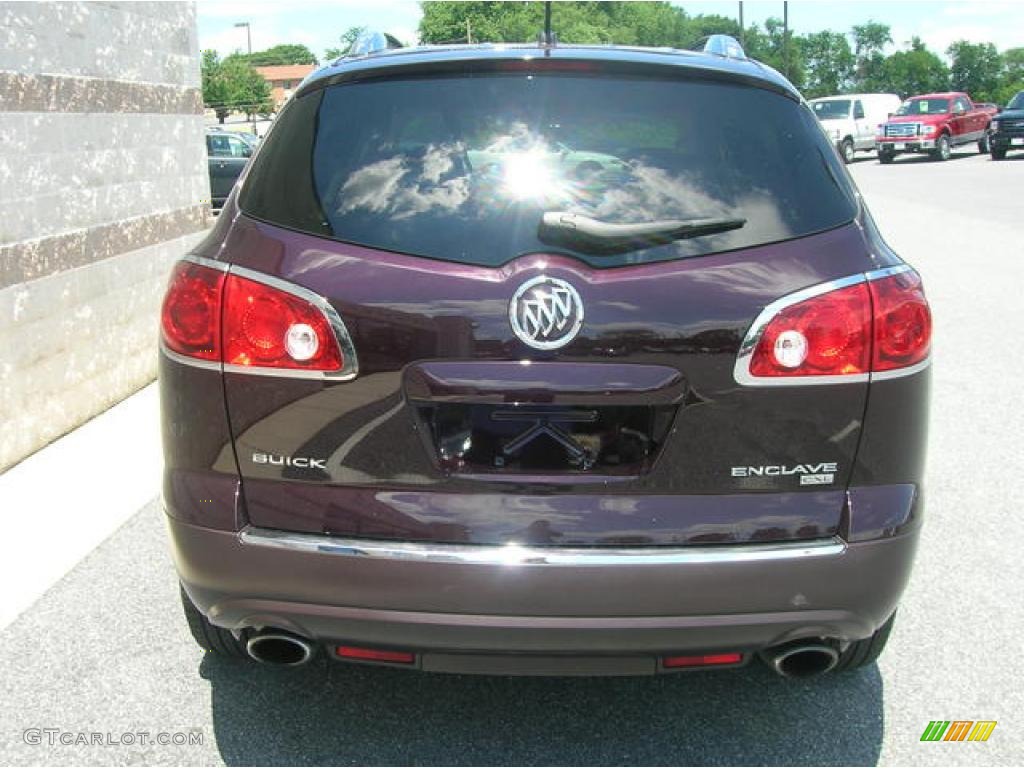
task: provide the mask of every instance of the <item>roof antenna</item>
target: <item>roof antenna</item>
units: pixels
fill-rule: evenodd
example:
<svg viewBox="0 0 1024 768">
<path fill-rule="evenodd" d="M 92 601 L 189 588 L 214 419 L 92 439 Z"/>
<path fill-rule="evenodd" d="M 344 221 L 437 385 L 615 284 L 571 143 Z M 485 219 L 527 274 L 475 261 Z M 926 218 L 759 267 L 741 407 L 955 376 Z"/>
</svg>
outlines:
<svg viewBox="0 0 1024 768">
<path fill-rule="evenodd" d="M 551 15 L 552 5 L 551 0 L 547 0 L 544 4 L 544 29 L 539 42 L 546 50 L 546 55 L 550 55 L 550 48 L 554 47 L 557 43 L 557 38 L 553 33 L 551 27 Z"/>
</svg>

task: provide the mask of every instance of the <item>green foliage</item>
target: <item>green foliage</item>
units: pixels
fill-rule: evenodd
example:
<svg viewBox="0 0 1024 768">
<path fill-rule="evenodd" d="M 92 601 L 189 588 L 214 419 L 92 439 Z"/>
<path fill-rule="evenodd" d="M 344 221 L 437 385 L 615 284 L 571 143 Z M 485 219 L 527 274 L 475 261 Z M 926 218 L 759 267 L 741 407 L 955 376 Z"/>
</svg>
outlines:
<svg viewBox="0 0 1024 768">
<path fill-rule="evenodd" d="M 975 101 L 987 101 L 996 98 L 1000 83 L 1003 66 L 1003 60 L 992 43 L 971 43 L 965 40 L 960 40 L 951 44 L 946 51 L 952 62 L 950 77 L 953 89 L 967 92 Z"/>
<path fill-rule="evenodd" d="M 805 66 L 806 77 L 803 92 L 809 98 L 838 94 L 848 90 L 852 86 L 855 63 L 855 58 L 845 35 L 830 30 L 809 34 L 802 38 L 801 45 Z"/>
<path fill-rule="evenodd" d="M 340 35 L 339 39 L 341 46 L 337 48 L 328 48 L 325 52 L 324 57 L 326 61 L 332 61 L 345 55 L 351 46 L 362 33 L 366 30 L 366 26 L 352 26 Z"/>
<path fill-rule="evenodd" d="M 741 38 L 748 55 L 782 72 L 809 97 L 853 92 L 895 92 L 904 96 L 952 87 L 969 92 L 974 99 L 1006 101 L 1024 86 L 1024 48 L 1013 48 L 999 55 L 990 43 L 975 44 L 960 40 L 948 49 L 953 65 L 951 69 L 916 37 L 907 50 L 885 55 L 893 40 L 890 26 L 873 20 L 854 26 L 847 35 L 829 29 L 804 35 L 784 34 L 782 20 L 769 17 L 761 28 L 754 23 L 742 31 L 734 18 L 717 15 L 690 15 L 681 7 L 665 2 L 557 2 L 552 5 L 552 27 L 562 43 L 607 43 L 689 49 L 698 47 L 708 35 L 719 33 Z M 536 40 L 543 26 L 543 2 L 449 2 L 434 0 L 421 3 L 423 13 L 419 29 L 421 41 L 432 44 L 474 42 L 526 42 Z M 331 48 L 327 56 L 341 51 Z"/>
<path fill-rule="evenodd" d="M 274 110 L 270 86 L 245 58 L 233 55 L 221 61 L 215 51 L 205 49 L 202 53 L 201 64 L 201 79 L 204 104 L 215 111 L 218 121 L 222 123 L 231 112 L 245 112 L 249 114 L 269 114 Z"/>
<path fill-rule="evenodd" d="M 788 77 L 798 88 L 804 84 L 804 54 L 801 40 L 791 30 L 785 35 L 782 18 L 770 17 L 766 21 L 763 33 L 755 23 L 744 33 L 745 50 L 748 56 L 764 63 Z"/>
<path fill-rule="evenodd" d="M 883 71 L 886 58 L 884 54 L 885 45 L 892 43 L 891 30 L 888 25 L 870 20 L 864 24 L 854 26 L 851 31 L 854 40 L 855 70 L 855 89 L 862 92 L 884 92 L 893 90 L 886 86 Z"/>
<path fill-rule="evenodd" d="M 677 45 L 690 34 L 685 25 L 688 18 L 685 11 L 666 2 L 559 2 L 552 5 L 552 26 L 561 41 L 567 43 L 615 43 L 623 45 L 660 46 Z M 468 34 L 474 42 L 521 42 L 535 40 L 544 27 L 544 5 L 539 2 L 424 2 L 419 30 L 421 42 L 436 44 L 466 42 Z"/>
<path fill-rule="evenodd" d="M 923 42 L 917 37 L 913 37 L 910 50 L 894 53 L 884 60 L 881 73 L 881 81 L 887 89 L 904 97 L 924 93 L 946 91 L 949 87 L 949 69 L 937 55 L 927 49 Z"/>
<path fill-rule="evenodd" d="M 1002 72 L 999 85 L 993 99 L 997 103 L 1004 106 L 1019 92 L 1024 90 L 1024 47 L 1010 48 L 1001 54 L 1002 66 Z"/>
<path fill-rule="evenodd" d="M 280 44 L 263 51 L 259 51 L 248 54 L 237 52 L 229 56 L 224 60 L 238 58 L 249 63 L 253 66 L 267 66 L 301 64 L 318 64 L 317 58 L 304 44 Z"/>
</svg>

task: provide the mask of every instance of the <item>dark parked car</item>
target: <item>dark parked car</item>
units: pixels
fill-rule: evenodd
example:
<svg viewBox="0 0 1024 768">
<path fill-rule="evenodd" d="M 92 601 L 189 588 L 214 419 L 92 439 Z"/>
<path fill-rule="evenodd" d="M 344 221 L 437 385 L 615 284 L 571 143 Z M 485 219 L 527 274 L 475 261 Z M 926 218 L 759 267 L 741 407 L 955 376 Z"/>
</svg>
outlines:
<svg viewBox="0 0 1024 768">
<path fill-rule="evenodd" d="M 1016 94 L 1004 110 L 999 113 L 992 121 L 991 146 L 991 156 L 993 160 L 1004 160 L 1008 151 L 1024 150 L 1024 90 Z"/>
<path fill-rule="evenodd" d="M 887 246 L 812 111 L 783 77 L 714 39 L 708 45 L 732 55 L 598 47 L 482 46 L 381 51 L 349 56 L 311 76 L 283 109 L 208 238 L 174 268 L 163 307 L 160 370 L 165 461 L 164 499 L 186 617 L 201 647 L 281 665 L 300 665 L 313 656 L 436 671 L 518 674 L 639 674 L 740 666 L 760 656 L 784 675 L 801 676 L 870 664 L 886 643 L 911 567 L 922 518 L 922 482 L 929 396 L 931 319 L 919 276 Z M 557 144 L 614 155 L 615 171 L 574 174 L 548 159 Z M 524 135 L 531 139 L 486 168 L 475 168 L 469 149 Z"/>
<path fill-rule="evenodd" d="M 211 128 L 206 131 L 206 140 L 211 191 L 211 203 L 214 208 L 222 207 L 256 147 L 256 138 L 243 133 Z"/>
</svg>

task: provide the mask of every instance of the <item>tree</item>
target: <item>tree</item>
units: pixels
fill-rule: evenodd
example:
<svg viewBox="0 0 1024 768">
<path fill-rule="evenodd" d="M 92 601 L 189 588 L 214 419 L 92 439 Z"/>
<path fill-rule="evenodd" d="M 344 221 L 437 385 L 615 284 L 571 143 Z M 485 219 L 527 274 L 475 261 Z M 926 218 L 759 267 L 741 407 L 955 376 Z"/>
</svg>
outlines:
<svg viewBox="0 0 1024 768">
<path fill-rule="evenodd" d="M 953 89 L 966 92 L 975 100 L 986 101 L 996 98 L 996 93 L 999 87 L 1003 66 L 1003 61 L 992 43 L 971 43 L 965 40 L 960 40 L 951 44 L 946 51 L 952 62 L 950 76 Z"/>
<path fill-rule="evenodd" d="M 1000 85 L 995 96 L 997 103 L 1004 105 L 1008 103 L 1017 92 L 1024 90 L 1024 46 L 1005 50 L 1001 56 L 1003 68 Z"/>
<path fill-rule="evenodd" d="M 220 123 L 224 123 L 227 116 L 233 112 L 243 111 L 249 114 L 268 114 L 274 110 L 269 83 L 246 61 L 238 56 L 230 56 L 221 62 L 215 50 L 206 50 L 202 52 L 201 67 L 201 75 L 203 98 L 205 106 L 214 111 Z"/>
<path fill-rule="evenodd" d="M 738 22 L 731 18 L 715 14 L 702 14 L 685 19 L 683 37 L 676 45 L 681 48 L 688 49 L 700 47 L 704 40 L 711 35 L 718 34 L 730 35 L 739 41 L 743 36 Z"/>
<path fill-rule="evenodd" d="M 263 51 L 254 52 L 250 55 L 239 53 L 232 54 L 230 58 L 237 57 L 247 61 L 254 66 L 270 66 L 281 65 L 310 64 L 317 65 L 318 61 L 314 54 L 303 44 L 279 44 Z"/>
<path fill-rule="evenodd" d="M 230 98 L 229 86 L 221 71 L 221 63 L 216 50 L 203 50 L 201 57 L 201 79 L 203 100 L 206 107 L 213 109 L 220 123 L 223 123 L 230 112 L 228 105 Z"/>
<path fill-rule="evenodd" d="M 1005 50 L 1001 56 L 1004 73 L 1004 79 L 1010 81 L 1024 81 L 1024 47 L 1018 47 Z"/>
<path fill-rule="evenodd" d="M 854 26 L 851 33 L 854 40 L 854 54 L 856 59 L 855 80 L 857 89 L 868 92 L 884 90 L 881 82 L 882 70 L 885 60 L 884 50 L 886 45 L 892 43 L 891 28 L 887 25 L 871 20 L 863 24 Z"/>
<path fill-rule="evenodd" d="M 911 40 L 911 50 L 896 52 L 883 61 L 880 83 L 885 90 L 894 92 L 903 97 L 924 93 L 943 91 L 949 87 L 949 69 L 937 55 L 927 49 L 924 43 L 916 36 Z"/>
<path fill-rule="evenodd" d="M 808 98 L 839 94 L 848 90 L 852 83 L 854 73 L 855 57 L 844 34 L 830 31 L 823 31 L 809 34 L 803 37 L 800 43 L 806 68 L 804 92 Z"/>
<path fill-rule="evenodd" d="M 552 5 L 552 26 L 560 41 L 567 43 L 610 43 L 651 46 L 679 46 L 691 34 L 686 25 L 688 18 L 685 11 L 666 2 L 559 2 Z M 465 42 L 470 34 L 474 42 L 524 42 L 536 40 L 544 22 L 544 3 L 535 2 L 425 2 L 419 28 L 421 42 L 438 44 Z"/>
<path fill-rule="evenodd" d="M 744 32 L 745 51 L 749 57 L 765 63 L 785 75 L 798 88 L 803 85 L 805 67 L 802 40 L 794 35 L 792 31 L 785 32 L 783 20 L 775 17 L 770 17 L 765 20 L 764 32 L 754 23 Z"/>
<path fill-rule="evenodd" d="M 342 44 L 339 48 L 329 48 L 325 51 L 324 58 L 328 61 L 332 61 L 345 55 L 351 46 L 366 29 L 366 26 L 352 26 L 340 35 L 339 39 Z"/>
</svg>

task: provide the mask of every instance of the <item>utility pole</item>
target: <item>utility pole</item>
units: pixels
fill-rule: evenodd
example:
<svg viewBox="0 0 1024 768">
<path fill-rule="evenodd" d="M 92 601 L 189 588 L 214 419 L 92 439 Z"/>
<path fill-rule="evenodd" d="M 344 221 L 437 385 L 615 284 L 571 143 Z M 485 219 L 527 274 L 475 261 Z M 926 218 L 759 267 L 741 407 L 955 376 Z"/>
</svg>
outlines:
<svg viewBox="0 0 1024 768">
<path fill-rule="evenodd" d="M 744 5 L 743 0 L 739 0 L 739 16 L 740 38 L 741 46 L 745 46 L 745 36 L 744 13 Z"/>
<path fill-rule="evenodd" d="M 472 44 L 471 21 L 467 16 L 466 23 L 466 34 L 467 44 Z"/>
<path fill-rule="evenodd" d="M 251 55 L 252 57 L 251 32 L 251 27 L 249 22 L 234 23 L 235 28 L 246 27 L 247 36 L 248 64 L 252 67 Z M 250 108 L 249 114 L 252 124 L 252 131 L 254 136 L 258 136 L 256 127 L 255 114 L 252 110 L 253 105 L 248 105 Z"/>
<path fill-rule="evenodd" d="M 783 49 L 783 55 L 785 75 L 788 80 L 790 77 L 789 46 L 788 17 L 788 0 L 784 0 L 784 26 Z"/>
</svg>

